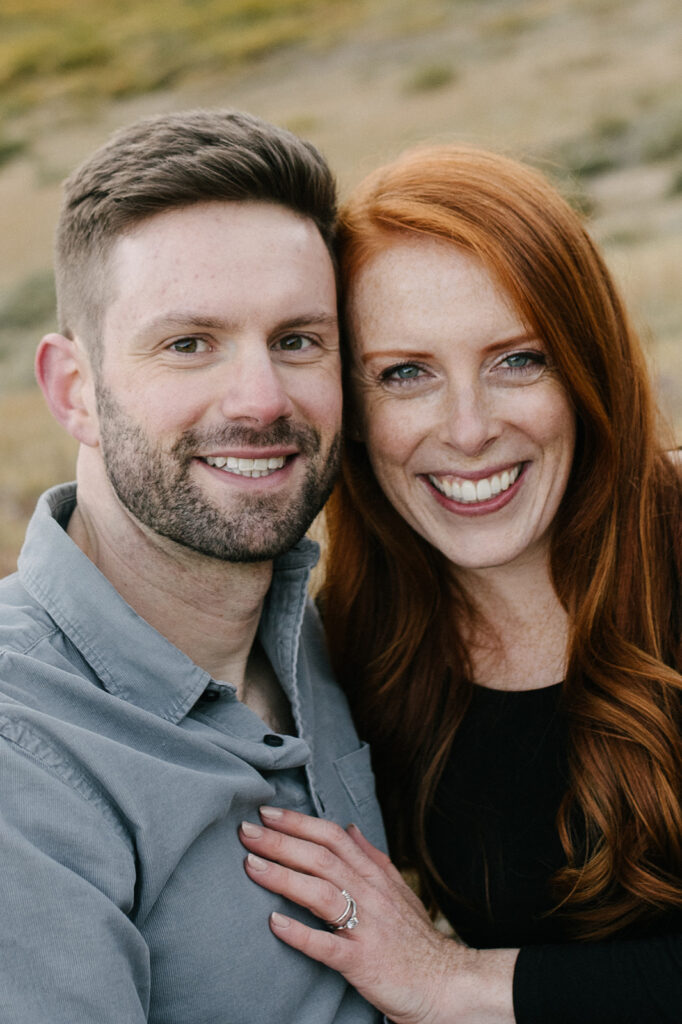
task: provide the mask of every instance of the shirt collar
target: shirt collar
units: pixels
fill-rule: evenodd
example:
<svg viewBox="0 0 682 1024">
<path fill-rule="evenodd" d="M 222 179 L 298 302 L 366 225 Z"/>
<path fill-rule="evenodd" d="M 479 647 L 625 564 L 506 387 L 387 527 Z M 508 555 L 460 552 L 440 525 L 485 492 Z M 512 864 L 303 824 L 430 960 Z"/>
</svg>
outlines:
<svg viewBox="0 0 682 1024">
<path fill-rule="evenodd" d="M 66 527 L 76 504 L 76 484 L 70 483 L 53 488 L 42 495 L 30 522 L 18 564 L 19 575 L 28 592 L 39 602 L 91 666 L 108 692 L 167 720 L 177 722 L 190 710 L 212 680 L 209 675 L 136 613 L 92 562 L 68 536 Z M 292 602 L 298 607 L 305 598 L 300 589 L 301 577 L 306 579 L 320 552 L 316 544 L 306 538 L 274 562 L 272 592 L 279 594 L 278 604 L 283 600 L 282 589 L 291 590 L 295 578 L 297 582 Z M 272 626 L 266 626 L 266 633 L 271 634 Z"/>
</svg>

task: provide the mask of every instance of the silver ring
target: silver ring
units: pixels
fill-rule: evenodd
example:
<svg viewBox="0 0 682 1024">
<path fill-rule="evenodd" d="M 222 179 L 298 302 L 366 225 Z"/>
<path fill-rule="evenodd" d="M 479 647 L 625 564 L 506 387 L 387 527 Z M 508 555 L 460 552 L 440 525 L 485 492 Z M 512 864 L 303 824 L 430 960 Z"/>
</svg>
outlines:
<svg viewBox="0 0 682 1024">
<path fill-rule="evenodd" d="M 358 926 L 357 905 L 355 901 L 348 891 L 344 889 L 342 893 L 346 900 L 346 905 L 341 915 L 333 921 L 326 922 L 327 926 L 334 931 L 351 930 Z"/>
</svg>

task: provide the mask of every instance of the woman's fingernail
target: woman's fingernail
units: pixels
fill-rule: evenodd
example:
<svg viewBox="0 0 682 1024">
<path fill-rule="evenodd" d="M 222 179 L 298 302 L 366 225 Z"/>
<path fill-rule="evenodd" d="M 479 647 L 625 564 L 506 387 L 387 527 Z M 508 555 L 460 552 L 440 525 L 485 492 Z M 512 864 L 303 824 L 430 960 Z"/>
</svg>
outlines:
<svg viewBox="0 0 682 1024">
<path fill-rule="evenodd" d="M 271 912 L 270 919 L 273 925 L 281 929 L 288 928 L 290 925 L 290 919 L 276 912 Z"/>
<path fill-rule="evenodd" d="M 248 822 L 241 822 L 241 831 L 247 836 L 253 838 L 260 838 L 263 834 L 263 829 L 258 825 Z"/>
<path fill-rule="evenodd" d="M 248 864 L 253 870 L 261 872 L 267 870 L 268 866 L 269 866 L 267 862 L 259 857 L 249 852 L 246 859 Z"/>
<path fill-rule="evenodd" d="M 283 811 L 279 808 L 264 806 L 259 808 L 261 816 L 266 819 L 273 820 L 281 819 L 283 816 Z"/>
</svg>

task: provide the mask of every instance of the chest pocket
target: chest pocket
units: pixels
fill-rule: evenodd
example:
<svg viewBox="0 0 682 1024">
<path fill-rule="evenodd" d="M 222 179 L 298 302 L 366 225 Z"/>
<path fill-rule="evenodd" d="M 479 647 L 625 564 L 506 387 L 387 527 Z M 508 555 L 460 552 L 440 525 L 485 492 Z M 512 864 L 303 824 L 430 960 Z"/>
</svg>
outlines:
<svg viewBox="0 0 682 1024">
<path fill-rule="evenodd" d="M 354 805 L 360 810 L 365 803 L 376 801 L 374 776 L 371 765 L 370 748 L 367 743 L 363 743 L 361 747 L 337 759 L 334 763 L 334 768 L 343 787 Z"/>
</svg>

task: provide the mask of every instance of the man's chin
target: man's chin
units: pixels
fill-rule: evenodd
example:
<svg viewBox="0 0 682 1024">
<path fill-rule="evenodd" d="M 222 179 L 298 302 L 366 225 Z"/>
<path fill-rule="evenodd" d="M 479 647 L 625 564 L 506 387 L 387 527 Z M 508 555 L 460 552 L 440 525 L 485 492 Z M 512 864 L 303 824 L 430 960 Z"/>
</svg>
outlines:
<svg viewBox="0 0 682 1024">
<path fill-rule="evenodd" d="M 215 496 L 207 494 L 189 476 L 186 465 L 176 474 L 133 473 L 134 459 L 122 459 L 120 451 L 107 459 L 107 471 L 110 482 L 120 502 L 147 533 L 174 543 L 187 552 L 224 563 L 255 564 L 270 561 L 288 551 L 302 538 L 329 496 L 334 482 L 339 447 L 335 443 L 324 461 L 318 459 L 318 467 L 311 467 L 297 493 L 242 496 L 231 495 L 224 508 L 219 506 Z M 156 466 L 152 457 L 146 460 L 146 466 Z"/>
<path fill-rule="evenodd" d="M 237 548 L 233 546 L 224 548 L 186 543 L 181 541 L 179 545 L 203 558 L 210 559 L 216 562 L 234 564 L 258 564 L 272 561 L 292 548 L 297 541 L 285 546 L 279 545 L 274 545 L 267 547 L 245 547 Z"/>
<path fill-rule="evenodd" d="M 280 525 L 264 524 L 260 530 L 243 529 L 243 524 L 233 524 L 225 529 L 187 529 L 178 524 L 167 525 L 148 523 L 147 527 L 186 551 L 201 557 L 224 563 L 256 564 L 270 561 L 287 552 L 304 536 L 315 516 L 308 513 L 297 521 L 288 516 Z M 206 520 L 202 525 L 207 526 Z"/>
</svg>

